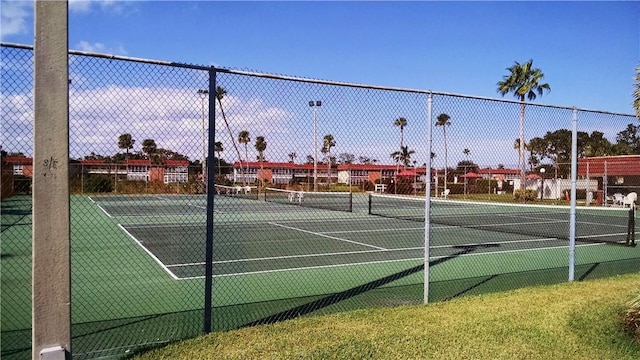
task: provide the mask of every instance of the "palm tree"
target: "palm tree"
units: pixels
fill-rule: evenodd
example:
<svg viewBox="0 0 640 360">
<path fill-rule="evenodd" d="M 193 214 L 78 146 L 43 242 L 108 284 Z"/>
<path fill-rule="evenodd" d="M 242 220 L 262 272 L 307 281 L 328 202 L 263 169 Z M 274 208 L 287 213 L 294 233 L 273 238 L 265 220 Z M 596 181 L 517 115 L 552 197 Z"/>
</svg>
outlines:
<svg viewBox="0 0 640 360">
<path fill-rule="evenodd" d="M 294 152 L 290 153 L 288 155 L 290 159 L 290 162 L 293 163 L 295 158 L 297 157 L 297 154 Z"/>
<path fill-rule="evenodd" d="M 464 150 L 463 148 L 463 153 L 466 157 L 467 162 L 469 157 L 470 152 L 471 151 L 467 148 L 465 148 Z"/>
<path fill-rule="evenodd" d="M 451 125 L 451 120 L 450 122 L 451 117 L 445 113 L 441 113 L 437 118 L 435 126 L 442 126 L 443 130 L 444 144 L 444 160 L 445 164 L 444 175 L 444 191 L 446 192 L 447 187 L 448 157 L 447 142 L 446 131 L 446 127 Z"/>
<path fill-rule="evenodd" d="M 237 154 L 237 157 L 240 162 L 240 167 L 241 165 L 241 156 L 230 127 L 225 114 L 221 101 L 227 93 L 225 89 L 217 85 L 216 90 L 216 98 L 218 101 L 219 106 L 222 114 L 225 125 L 229 133 L 230 138 L 234 148 Z"/>
<path fill-rule="evenodd" d="M 415 152 L 414 150 L 410 150 L 409 151 L 408 146 L 402 146 L 399 151 L 394 151 L 396 152 L 391 153 L 391 157 L 399 164 L 401 163 L 403 164 L 405 168 L 409 167 L 411 156 L 416 153 Z"/>
<path fill-rule="evenodd" d="M 244 144 L 245 150 L 246 171 L 243 170 L 243 180 L 246 187 L 246 175 L 249 171 L 248 158 L 248 144 L 251 140 L 249 134 L 249 132 L 245 130 L 241 130 L 238 136 L 238 142 Z M 240 164 L 240 167 L 242 171 L 242 164 Z"/>
<path fill-rule="evenodd" d="M 335 146 L 336 144 L 334 137 L 330 134 L 328 134 L 324 136 L 323 141 L 323 145 L 321 151 L 323 154 L 327 154 L 328 174 L 328 183 L 331 184 L 331 167 L 332 163 L 331 154 L 331 148 Z"/>
<path fill-rule="evenodd" d="M 257 138 L 256 136 L 255 148 L 258 152 L 259 154 L 258 159 L 260 162 L 261 174 L 263 171 L 264 151 L 266 150 L 267 144 L 264 137 L 262 136 L 258 136 Z M 262 173 L 262 182 L 262 186 L 264 186 L 264 176 Z"/>
<path fill-rule="evenodd" d="M 512 66 L 508 68 L 509 74 L 505 75 L 502 80 L 497 83 L 498 88 L 497 91 L 503 96 L 508 93 L 512 93 L 521 103 L 520 107 L 519 132 L 520 158 L 519 162 L 520 166 L 520 188 L 524 190 L 525 184 L 525 165 L 524 116 L 526 103 L 525 98 L 531 101 L 535 100 L 538 95 L 542 96 L 545 90 L 550 92 L 550 87 L 548 83 L 539 83 L 545 77 L 541 70 L 533 67 L 533 61 L 530 60 L 523 64 L 517 62 Z"/>
<path fill-rule="evenodd" d="M 220 161 L 221 156 L 221 152 L 225 151 L 224 150 L 222 142 L 218 141 L 214 143 L 214 151 L 217 152 L 218 156 L 217 163 L 218 161 L 218 173 L 220 176 L 221 172 Z"/>
<path fill-rule="evenodd" d="M 407 124 L 407 120 L 403 117 L 400 117 L 395 120 L 393 125 L 396 126 L 400 127 L 400 146 L 401 148 L 404 144 L 403 143 L 403 134 L 404 128 Z"/>
<path fill-rule="evenodd" d="M 133 148 L 135 141 L 132 137 L 132 135 L 128 133 L 124 133 L 126 134 L 121 134 L 118 139 L 118 147 L 121 149 L 125 149 L 126 151 L 126 158 L 128 161 L 129 155 L 129 150 Z"/>
</svg>

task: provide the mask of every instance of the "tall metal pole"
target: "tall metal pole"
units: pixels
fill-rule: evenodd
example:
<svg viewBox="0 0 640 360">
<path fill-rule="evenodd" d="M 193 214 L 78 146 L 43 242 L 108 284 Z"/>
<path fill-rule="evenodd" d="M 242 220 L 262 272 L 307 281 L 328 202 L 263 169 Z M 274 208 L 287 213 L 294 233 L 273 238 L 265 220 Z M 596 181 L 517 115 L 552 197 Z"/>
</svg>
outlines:
<svg viewBox="0 0 640 360">
<path fill-rule="evenodd" d="M 575 277 L 575 247 L 576 225 L 576 191 L 577 169 L 577 123 L 578 119 L 577 110 L 574 108 L 572 112 L 572 133 L 571 156 L 571 192 L 570 205 L 569 228 L 569 281 L 574 281 Z"/>
<path fill-rule="evenodd" d="M 309 101 L 309 106 L 313 108 L 314 113 L 313 124 L 313 134 L 314 140 L 313 138 L 314 148 L 314 184 L 313 191 L 317 193 L 317 157 L 318 159 L 317 150 L 318 146 L 317 145 L 317 107 L 320 107 L 322 104 L 322 102 L 318 100 L 316 101 Z"/>
<path fill-rule="evenodd" d="M 209 174 L 205 175 L 207 180 L 205 184 L 206 188 L 212 190 L 206 192 L 207 203 L 206 208 L 206 223 L 205 246 L 205 275 L 204 288 L 205 292 L 204 297 L 204 315 L 203 330 L 205 334 L 210 333 L 212 329 L 213 285 L 213 275 L 214 271 L 213 267 L 214 247 L 215 236 L 214 231 L 214 198 L 215 194 L 214 187 L 214 180 L 215 174 L 210 166 L 208 170 Z M 210 99 L 208 106 L 209 137 L 212 143 L 215 143 L 215 102 Z M 206 96 L 210 94 L 216 94 L 216 69 L 212 66 L 209 70 L 209 90 L 204 90 L 201 96 Z M 209 146 L 208 151 L 209 157 L 213 158 L 215 149 L 213 146 Z"/>
<path fill-rule="evenodd" d="M 430 230 L 431 196 L 431 179 L 432 159 L 429 155 L 426 166 L 427 174 L 426 178 L 425 207 L 424 249 L 424 257 L 423 261 L 424 265 L 423 294 L 423 301 L 425 305 L 429 302 L 429 282 L 430 274 L 429 270 L 430 246 Z M 431 92 L 428 96 L 427 107 L 427 142 L 427 150 L 428 154 L 431 154 L 432 148 L 432 112 L 433 98 Z M 436 188 L 436 195 L 437 193 L 437 186 Z"/>
</svg>

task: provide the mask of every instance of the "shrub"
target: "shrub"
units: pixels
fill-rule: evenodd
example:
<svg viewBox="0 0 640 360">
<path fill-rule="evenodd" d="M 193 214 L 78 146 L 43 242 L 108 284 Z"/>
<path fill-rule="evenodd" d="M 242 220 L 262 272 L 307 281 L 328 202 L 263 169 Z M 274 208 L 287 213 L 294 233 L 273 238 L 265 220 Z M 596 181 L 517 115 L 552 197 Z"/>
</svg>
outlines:
<svg viewBox="0 0 640 360">
<path fill-rule="evenodd" d="M 497 189 L 497 181 L 495 180 L 482 179 L 478 179 L 475 184 L 474 193 L 485 194 L 489 193 L 489 192 L 493 193 L 493 189 Z"/>
<path fill-rule="evenodd" d="M 529 189 L 521 190 L 523 189 L 519 189 L 514 191 L 514 197 L 515 201 L 525 202 L 532 201 L 536 201 L 538 196 L 538 195 L 536 190 Z"/>
<path fill-rule="evenodd" d="M 112 182 L 110 177 L 103 176 L 98 174 L 90 174 L 85 178 L 84 183 L 84 193 L 92 193 L 111 192 L 113 188 L 112 187 Z"/>
<path fill-rule="evenodd" d="M 464 184 L 456 183 L 458 184 L 449 184 L 447 185 L 447 189 L 449 189 L 449 194 L 464 194 Z"/>
<path fill-rule="evenodd" d="M 375 189 L 375 185 L 370 181 L 365 181 L 363 184 L 363 190 L 366 191 L 374 191 Z"/>
<path fill-rule="evenodd" d="M 636 342 L 640 344 L 640 294 L 636 299 L 632 301 L 631 306 L 624 315 L 623 320 L 625 324 L 627 331 L 635 338 Z"/>
</svg>

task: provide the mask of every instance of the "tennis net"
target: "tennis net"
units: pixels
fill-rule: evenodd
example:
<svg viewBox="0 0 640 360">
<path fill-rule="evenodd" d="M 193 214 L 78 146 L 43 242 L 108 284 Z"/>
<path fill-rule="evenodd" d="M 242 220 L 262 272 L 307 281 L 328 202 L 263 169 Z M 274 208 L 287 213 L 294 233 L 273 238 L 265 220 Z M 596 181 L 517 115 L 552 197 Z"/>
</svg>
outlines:
<svg viewBox="0 0 640 360">
<path fill-rule="evenodd" d="M 432 199 L 431 206 L 430 223 L 455 227 L 502 233 L 506 233 L 569 240 L 569 207 L 536 205 L 479 203 Z M 576 219 L 576 240 L 585 242 L 625 244 L 635 227 L 635 213 L 628 209 L 594 208 L 577 208 Z M 369 215 L 421 222 L 425 222 L 425 199 L 400 196 L 369 194 Z"/>
<path fill-rule="evenodd" d="M 270 188 L 264 188 L 264 201 L 294 205 L 329 210 L 352 212 L 352 192 L 316 192 L 298 191 Z"/>
<path fill-rule="evenodd" d="M 259 198 L 258 188 L 250 186 L 229 186 L 219 185 L 215 184 L 215 193 L 221 196 L 239 198 L 258 200 Z"/>
</svg>

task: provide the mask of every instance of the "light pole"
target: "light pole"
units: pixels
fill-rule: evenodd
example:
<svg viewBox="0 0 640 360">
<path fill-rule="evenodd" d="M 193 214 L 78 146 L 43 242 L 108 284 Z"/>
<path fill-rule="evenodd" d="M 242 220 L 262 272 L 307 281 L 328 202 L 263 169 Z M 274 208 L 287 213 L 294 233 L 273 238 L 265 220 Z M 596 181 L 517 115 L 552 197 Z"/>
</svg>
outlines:
<svg viewBox="0 0 640 360">
<path fill-rule="evenodd" d="M 544 167 L 541 167 L 539 171 L 540 171 L 542 179 L 541 180 L 541 192 L 540 199 L 543 200 L 544 194 L 544 177 L 546 170 Z"/>
<path fill-rule="evenodd" d="M 316 100 L 318 101 L 309 101 L 309 106 L 313 108 L 314 115 L 313 124 L 313 128 L 314 158 L 314 184 L 313 191 L 317 193 L 317 108 L 322 105 L 322 101 Z"/>
<path fill-rule="evenodd" d="M 206 137 L 205 132 L 206 134 L 205 123 L 205 107 L 204 100 L 208 97 L 209 91 L 204 89 L 198 89 L 197 93 L 198 93 L 201 101 L 202 115 L 202 179 L 204 184 L 206 184 Z"/>
</svg>

